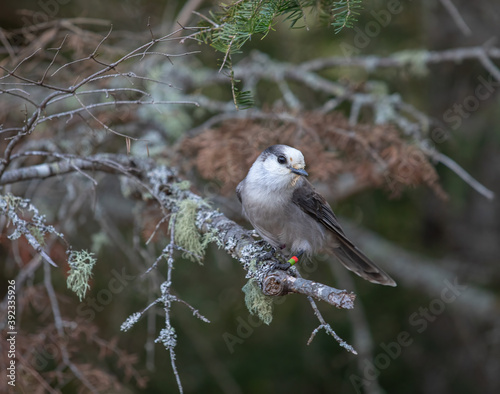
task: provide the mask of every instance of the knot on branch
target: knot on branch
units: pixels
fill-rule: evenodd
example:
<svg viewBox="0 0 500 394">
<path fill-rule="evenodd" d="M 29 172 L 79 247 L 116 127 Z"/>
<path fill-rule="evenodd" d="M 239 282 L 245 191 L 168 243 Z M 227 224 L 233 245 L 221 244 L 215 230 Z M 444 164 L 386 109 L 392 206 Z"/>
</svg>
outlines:
<svg viewBox="0 0 500 394">
<path fill-rule="evenodd" d="M 287 284 L 287 279 L 288 275 L 283 271 L 273 271 L 266 277 L 264 279 L 262 283 L 262 290 L 263 294 L 270 296 L 277 296 L 284 295 L 288 293 Z"/>
</svg>

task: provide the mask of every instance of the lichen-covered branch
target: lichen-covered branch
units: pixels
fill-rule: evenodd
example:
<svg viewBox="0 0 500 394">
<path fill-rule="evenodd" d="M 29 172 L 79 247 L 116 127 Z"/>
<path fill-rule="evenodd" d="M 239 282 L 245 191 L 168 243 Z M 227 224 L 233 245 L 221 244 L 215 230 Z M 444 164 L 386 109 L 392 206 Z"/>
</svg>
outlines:
<svg viewBox="0 0 500 394">
<path fill-rule="evenodd" d="M 337 67 L 359 67 L 371 71 L 381 68 L 395 68 L 410 67 L 413 71 L 420 70 L 425 71 L 428 65 L 449 62 L 459 63 L 469 59 L 478 59 L 480 51 L 484 51 L 489 58 L 496 59 L 500 59 L 500 48 L 494 47 L 476 47 L 468 47 L 448 49 L 440 51 L 434 51 L 420 50 L 397 52 L 387 57 L 371 55 L 361 56 L 345 57 L 339 56 L 323 58 L 319 58 L 303 63 L 299 69 L 311 72 Z"/>
<path fill-rule="evenodd" d="M 43 246 L 45 242 L 45 236 L 50 233 L 62 239 L 62 234 L 58 233 L 53 226 L 45 224 L 45 217 L 39 213 L 37 208 L 28 200 L 17 197 L 10 194 L 0 195 L 0 215 L 6 216 L 9 220 L 10 224 L 14 227 L 14 231 L 7 237 L 11 240 L 15 240 L 23 236 L 31 247 L 47 262 L 56 268 L 58 266 L 45 251 Z M 32 215 L 30 219 L 25 218 L 26 215 Z"/>
<path fill-rule="evenodd" d="M 302 278 L 297 278 L 290 275 L 283 271 L 275 270 L 268 274 L 265 278 L 262 284 L 263 294 L 271 296 L 276 296 L 285 295 L 289 293 L 296 293 L 303 294 L 328 303 L 342 309 L 352 309 L 354 306 L 355 294 L 343 290 L 339 290 L 326 285 Z"/>
<path fill-rule="evenodd" d="M 28 156 L 46 156 L 56 158 L 60 160 L 27 167 L 23 167 L 5 172 L 0 178 L 0 185 L 10 184 L 22 181 L 37 179 L 44 179 L 77 171 L 78 172 L 86 170 L 125 174 L 129 173 L 133 174 L 135 166 L 135 158 L 122 155 L 106 154 L 99 154 L 92 156 L 86 157 L 48 152 L 30 152 L 17 158 Z M 143 163 L 147 159 L 142 159 Z"/>
<path fill-rule="evenodd" d="M 275 261 L 269 260 L 257 265 L 252 264 L 258 257 L 265 253 L 265 248 L 253 238 L 250 232 L 207 204 L 203 204 L 203 199 L 194 193 L 181 187 L 175 187 L 181 183 L 173 170 L 158 166 L 152 160 L 136 158 L 130 156 L 106 154 L 82 158 L 57 155 L 61 160 L 54 162 L 21 168 L 5 172 L 0 180 L 2 185 L 35 178 L 42 179 L 52 176 L 87 170 L 109 172 L 127 176 L 131 179 L 139 181 L 142 186 L 147 188 L 146 192 L 154 191 L 154 196 L 166 210 L 170 211 L 183 200 L 192 200 L 198 203 L 198 211 L 196 215 L 196 226 L 200 234 L 207 236 L 230 255 L 240 261 L 244 269 L 248 272 L 247 277 L 256 279 L 263 290 L 269 295 L 283 295 L 289 293 L 297 293 L 307 295 L 335 306 L 348 309 L 352 307 L 354 295 L 308 280 L 295 277 L 283 271 L 277 271 L 273 269 Z M 282 286 L 280 291 L 272 290 L 272 284 Z"/>
<path fill-rule="evenodd" d="M 22 180 L 48 177 L 87 170 L 109 172 L 124 176 L 125 180 L 136 184 L 143 198 L 152 198 L 159 203 L 164 213 L 171 217 L 171 241 L 161 254 L 167 258 L 169 277 L 165 283 L 166 292 L 156 303 L 163 302 L 166 315 L 166 328 L 162 331 L 161 336 L 168 332 L 169 337 L 174 338 L 173 330 L 169 318 L 171 300 L 170 288 L 171 284 L 170 275 L 172 267 L 174 249 L 180 249 L 196 260 L 200 260 L 207 242 L 214 242 L 231 256 L 238 260 L 247 272 L 246 277 L 257 282 L 264 295 L 279 296 L 291 293 L 295 293 L 326 302 L 339 308 L 353 309 L 354 294 L 295 276 L 290 272 L 274 270 L 275 263 L 280 262 L 274 258 L 257 264 L 255 263 L 266 251 L 264 246 L 253 238 L 251 233 L 212 207 L 198 195 L 190 191 L 176 174 L 176 170 L 158 165 L 152 160 L 136 158 L 123 155 L 99 155 L 83 158 L 54 154 L 58 161 L 6 171 L 0 179 L 1 184 L 15 183 Z M 319 315 L 321 325 L 346 349 L 354 352 L 353 348 L 335 334 L 333 330 L 325 325 L 324 319 Z M 174 342 L 169 343 L 167 348 L 170 352 L 174 373 L 181 393 L 182 387 L 175 363 Z M 128 330 L 142 315 L 133 314 L 133 319 L 126 324 Z M 157 259 L 147 273 L 157 266 Z M 182 237 L 177 236 L 176 232 L 183 232 Z"/>
</svg>

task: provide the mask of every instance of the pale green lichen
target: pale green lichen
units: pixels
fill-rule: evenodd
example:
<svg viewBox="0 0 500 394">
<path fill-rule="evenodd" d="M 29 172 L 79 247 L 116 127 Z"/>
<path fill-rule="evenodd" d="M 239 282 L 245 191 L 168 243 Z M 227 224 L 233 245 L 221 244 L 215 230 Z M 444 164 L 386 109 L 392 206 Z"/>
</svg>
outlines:
<svg viewBox="0 0 500 394">
<path fill-rule="evenodd" d="M 219 248 L 223 247 L 218 231 L 214 228 L 213 228 L 208 231 L 208 232 L 204 234 L 203 239 L 204 243 L 207 245 L 211 243 L 215 243 Z"/>
<path fill-rule="evenodd" d="M 258 267 L 257 266 L 257 261 L 256 259 L 252 259 L 249 264 L 248 267 L 248 271 L 252 272 L 250 273 L 255 273 Z"/>
<path fill-rule="evenodd" d="M 191 183 L 187 180 L 183 180 L 183 181 L 176 183 L 173 184 L 173 186 L 178 188 L 179 189 L 183 191 L 187 190 L 191 187 Z"/>
<path fill-rule="evenodd" d="M 172 230 L 172 224 L 175 224 L 174 233 L 174 239 L 176 244 L 185 250 L 184 257 L 201 264 L 204 254 L 206 248 L 212 237 L 206 237 L 201 235 L 196 226 L 197 211 L 198 211 L 200 202 L 190 199 L 185 199 L 177 204 L 178 211 L 172 216 L 170 222 L 171 232 Z"/>
<path fill-rule="evenodd" d="M 271 323 L 273 316 L 272 317 L 273 305 L 273 297 L 267 296 L 263 294 L 260 288 L 255 279 L 251 278 L 243 287 L 242 290 L 245 294 L 245 303 L 247 308 L 252 315 L 257 315 L 261 321 L 268 325 Z"/>
<path fill-rule="evenodd" d="M 89 280 L 92 274 L 92 269 L 96 262 L 93 254 L 85 250 L 80 251 L 71 251 L 68 260 L 70 268 L 67 279 L 67 287 L 77 294 L 81 302 L 85 296 L 88 289 L 90 289 Z"/>
<path fill-rule="evenodd" d="M 29 227 L 29 232 L 34 236 L 36 240 L 42 247 L 45 246 L 45 240 L 43 231 L 39 228 L 32 226 Z"/>
<path fill-rule="evenodd" d="M 12 195 L 11 193 L 7 193 L 7 194 L 0 196 L 1 198 L 0 208 L 3 215 L 7 210 L 7 208 L 16 209 L 20 208 L 21 205 L 26 205 L 22 203 L 28 202 L 17 196 Z"/>
<path fill-rule="evenodd" d="M 110 242 L 109 238 L 106 233 L 102 232 L 98 232 L 94 234 L 93 234 L 91 238 L 91 249 L 94 253 L 98 253 L 102 250 L 103 250 L 105 246 L 110 244 Z"/>
<path fill-rule="evenodd" d="M 418 77 L 424 77 L 428 74 L 429 70 L 427 66 L 428 52 L 420 50 L 404 50 L 406 51 L 401 51 L 394 54 L 393 57 L 398 60 L 403 64 L 408 66 L 410 73 Z"/>
</svg>

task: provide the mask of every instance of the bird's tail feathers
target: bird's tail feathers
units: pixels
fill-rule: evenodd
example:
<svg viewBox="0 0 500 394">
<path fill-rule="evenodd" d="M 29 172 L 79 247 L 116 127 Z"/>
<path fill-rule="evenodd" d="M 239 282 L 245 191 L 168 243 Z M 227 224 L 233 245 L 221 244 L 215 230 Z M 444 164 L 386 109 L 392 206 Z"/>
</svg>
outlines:
<svg viewBox="0 0 500 394">
<path fill-rule="evenodd" d="M 332 249 L 334 254 L 346 268 L 352 271 L 362 278 L 374 283 L 390 286 L 396 286 L 396 282 L 386 273 L 375 264 L 354 245 L 348 239 L 340 239 L 340 246 Z"/>
</svg>

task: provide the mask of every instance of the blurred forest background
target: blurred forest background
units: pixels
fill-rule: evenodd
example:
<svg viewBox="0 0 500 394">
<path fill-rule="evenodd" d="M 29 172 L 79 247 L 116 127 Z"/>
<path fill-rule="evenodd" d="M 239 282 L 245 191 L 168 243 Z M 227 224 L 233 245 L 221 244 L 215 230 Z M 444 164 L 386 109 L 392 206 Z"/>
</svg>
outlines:
<svg viewBox="0 0 500 394">
<path fill-rule="evenodd" d="M 211 321 L 207 325 L 180 301 L 172 304 L 169 319 L 176 332 L 175 364 L 185 393 L 500 393 L 500 201 L 491 194 L 500 195 L 500 45 L 500 2 L 484 0 L 362 1 L 358 21 L 337 33 L 317 11 L 322 2 L 316 2 L 294 26 L 282 16 L 265 37 L 255 35 L 230 57 L 204 42 L 197 26 L 214 26 L 212 11 L 220 10 L 217 1 L 20 0 L 2 3 L 0 16 L 0 131 L 2 215 L 0 219 L 1 325 L 5 333 L 7 280 L 16 279 L 17 378 L 15 392 L 145 392 L 152 393 L 179 392 L 167 344 L 153 342 L 165 326 L 164 308 L 152 306 L 127 333 L 119 329 L 128 316 L 142 310 L 161 295 L 161 284 L 172 274 L 171 291 Z M 307 341 L 318 323 L 304 295 L 291 294 L 276 301 L 271 325 L 263 324 L 247 310 L 242 289 L 247 280 L 241 265 L 213 243 L 208 246 L 202 266 L 176 250 L 173 272 L 162 258 L 153 271 L 145 274 L 170 241 L 165 211 L 98 163 L 112 158 L 101 154 L 122 154 L 177 168 L 179 179 L 190 180 L 190 189 L 247 229 L 234 190 L 259 152 L 277 142 L 294 146 L 304 153 L 311 182 L 326 196 L 351 239 L 397 281 L 399 287 L 389 288 L 368 283 L 321 257 L 298 268 L 306 278 L 357 293 L 354 310 L 338 310 L 319 301 L 318 307 L 330 326 L 359 352 L 356 357 L 321 330 L 308 347 Z M 13 195 L 28 199 L 45 218 L 45 239 L 37 241 L 59 268 L 48 266 L 25 237 L 12 237 L 15 213 L 6 214 L 15 201 Z M 90 251 L 96 259 L 88 292 L 82 300 L 67 287 L 69 249 Z M 237 89 L 252 92 L 254 106 L 236 110 L 227 66 L 231 65 Z M 143 49 L 73 91 L 78 83 L 143 45 Z M 67 173 L 51 177 L 34 170 L 56 163 L 69 163 Z M 6 387 L 7 346 L 2 333 L 0 391 Z M 141 56 L 152 39 L 169 35 L 149 50 L 158 54 Z M 19 219 L 35 220 L 31 211 L 21 206 Z M 70 160 L 93 157 L 92 167 Z M 40 104 L 55 91 L 59 96 Z"/>
</svg>

